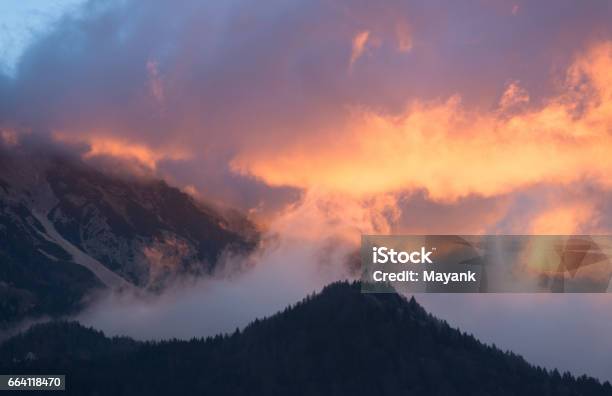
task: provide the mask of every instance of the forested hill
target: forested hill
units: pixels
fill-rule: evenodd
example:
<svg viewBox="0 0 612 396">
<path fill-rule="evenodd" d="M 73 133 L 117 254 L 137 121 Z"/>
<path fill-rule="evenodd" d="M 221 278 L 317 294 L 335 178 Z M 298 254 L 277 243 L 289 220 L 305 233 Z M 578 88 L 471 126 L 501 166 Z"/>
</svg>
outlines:
<svg viewBox="0 0 612 396">
<path fill-rule="evenodd" d="M 44 373 L 67 374 L 67 385 L 70 395 L 173 395 L 188 394 L 225 395 L 400 395 L 612 395 L 612 386 L 587 377 L 576 377 L 532 366 L 521 357 L 486 345 L 429 314 L 413 299 L 409 301 L 397 295 L 362 294 L 358 283 L 343 283 L 329 285 L 321 292 L 269 318 L 255 321 L 241 332 L 205 339 L 143 343 L 124 338 L 107 338 L 101 333 L 74 323 L 58 322 L 35 326 L 26 333 L 8 341 L 0 347 L 0 373 Z"/>
</svg>

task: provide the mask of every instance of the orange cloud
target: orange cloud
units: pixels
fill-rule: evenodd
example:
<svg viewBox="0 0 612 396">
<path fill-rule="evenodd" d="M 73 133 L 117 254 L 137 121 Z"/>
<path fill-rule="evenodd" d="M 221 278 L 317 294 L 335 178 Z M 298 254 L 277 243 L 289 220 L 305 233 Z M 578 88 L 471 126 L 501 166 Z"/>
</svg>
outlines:
<svg viewBox="0 0 612 396">
<path fill-rule="evenodd" d="M 587 204 L 582 205 L 566 206 L 551 209 L 542 213 L 535 218 L 531 225 L 531 234 L 537 234 L 547 235 L 572 234 L 578 232 L 580 225 L 592 218 L 593 212 L 593 208 Z"/>
<path fill-rule="evenodd" d="M 349 65 L 352 66 L 357 59 L 361 57 L 364 52 L 370 36 L 370 32 L 366 30 L 362 31 L 355 35 L 352 42 L 352 51 Z"/>
<path fill-rule="evenodd" d="M 530 225 L 530 234 L 557 235 L 567 235 L 579 233 L 585 230 L 593 230 L 592 224 L 596 218 L 596 214 L 594 206 L 587 202 L 572 203 L 551 208 L 537 215 Z"/>
<path fill-rule="evenodd" d="M 511 85 L 503 96 L 500 108 L 488 111 L 466 109 L 458 96 L 435 102 L 414 101 L 398 116 L 357 107 L 352 108 L 344 124 L 332 126 L 299 141 L 278 142 L 274 147 L 251 148 L 237 156 L 231 164 L 236 172 L 251 175 L 273 186 L 286 185 L 360 197 L 389 192 L 419 189 L 425 189 L 432 200 L 451 201 L 474 194 L 488 197 L 507 193 L 542 182 L 567 185 L 583 179 L 589 179 L 605 187 L 612 185 L 612 63 L 612 43 L 607 42 L 595 46 L 577 58 L 569 69 L 559 94 L 537 108 L 523 108 L 518 112 L 510 115 L 503 111 L 503 105 L 526 104 L 529 94 L 517 85 Z M 354 47 L 362 50 L 368 35 L 362 35 Z"/>
<path fill-rule="evenodd" d="M 501 110 L 505 110 L 510 109 L 517 106 L 528 103 L 530 99 L 528 92 L 520 86 L 518 81 L 515 81 L 508 84 L 500 100 L 499 106 Z"/>
<path fill-rule="evenodd" d="M 68 142 L 83 142 L 89 145 L 89 150 L 83 155 L 86 158 L 101 156 L 107 156 L 126 160 L 135 161 L 140 164 L 151 170 L 155 170 L 159 161 L 164 160 L 181 160 L 190 158 L 190 154 L 182 149 L 176 148 L 154 149 L 143 144 L 134 143 L 124 140 L 110 137 L 100 136 L 85 137 L 73 138 L 68 135 L 57 133 L 53 136 L 58 140 Z"/>
<path fill-rule="evenodd" d="M 311 190 L 299 202 L 290 206 L 272 222 L 271 227 L 275 232 L 287 238 L 298 241 L 309 241 L 314 242 L 318 240 L 335 239 L 355 244 L 359 243 L 361 234 L 385 233 L 392 233 L 392 225 L 398 220 L 401 213 L 398 207 L 397 198 L 389 194 L 385 194 L 367 199 L 347 199 L 343 194 L 329 194 Z"/>
</svg>

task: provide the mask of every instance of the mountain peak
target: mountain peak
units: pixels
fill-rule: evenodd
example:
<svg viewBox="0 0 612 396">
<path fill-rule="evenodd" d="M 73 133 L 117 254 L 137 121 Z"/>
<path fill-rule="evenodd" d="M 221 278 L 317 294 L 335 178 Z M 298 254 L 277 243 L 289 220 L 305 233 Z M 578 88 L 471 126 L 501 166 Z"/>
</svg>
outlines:
<svg viewBox="0 0 612 396">
<path fill-rule="evenodd" d="M 81 395 L 110 393 L 135 395 L 180 394 L 320 395 L 325 394 L 354 395 L 389 394 L 433 395 L 612 395 L 612 386 L 584 376 L 578 378 L 533 366 L 518 356 L 484 344 L 428 314 L 413 298 L 409 300 L 394 294 L 361 294 L 359 283 L 338 282 L 271 317 L 253 322 L 242 331 L 214 338 L 141 343 L 122 338 L 107 339 L 97 332 L 75 324 L 43 325 L 0 346 L 0 369 L 4 372 L 26 372 L 50 370 L 66 373 L 71 382 L 71 389 Z M 84 342 L 62 343 L 70 337 Z M 64 345 L 63 349 L 49 346 L 55 342 Z M 137 375 L 133 367 L 140 367 Z"/>
<path fill-rule="evenodd" d="M 12 150 L 0 147 L 0 256 L 3 266 L 0 276 L 0 295 L 5 301 L 0 307 L 0 327 L 29 316 L 66 314 L 79 310 L 89 293 L 100 288 L 124 289 L 134 287 L 158 291 L 178 276 L 209 276 L 223 263 L 225 254 L 246 254 L 256 247 L 259 236 L 256 227 L 245 217 L 235 213 L 227 214 L 211 205 L 200 201 L 161 180 L 105 173 L 72 154 L 52 151 L 45 155 L 35 148 L 17 147 Z"/>
</svg>

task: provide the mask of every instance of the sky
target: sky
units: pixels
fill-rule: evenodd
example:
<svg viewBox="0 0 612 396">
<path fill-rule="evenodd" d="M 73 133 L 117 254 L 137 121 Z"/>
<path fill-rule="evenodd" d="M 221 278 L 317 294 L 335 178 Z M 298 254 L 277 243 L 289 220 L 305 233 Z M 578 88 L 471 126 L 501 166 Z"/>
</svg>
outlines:
<svg viewBox="0 0 612 396">
<path fill-rule="evenodd" d="M 308 243 L 327 252 L 335 246 L 355 246 L 361 233 L 412 233 L 609 234 L 612 225 L 612 3 L 606 1 L 519 1 L 491 0 L 422 2 L 393 0 L 378 2 L 359 0 L 272 1 L 234 0 L 221 2 L 106 0 L 59 2 L 29 1 L 2 2 L 0 52 L 4 71 L 0 76 L 0 128 L 4 134 L 40 134 L 79 148 L 85 158 L 102 164 L 119 162 L 127 172 L 151 172 L 201 198 L 240 208 L 288 241 Z M 434 312 L 483 337 L 541 362 L 612 379 L 612 346 L 607 335 L 612 323 L 612 300 L 602 297 L 539 299 L 532 305 L 519 298 L 474 300 L 423 296 L 423 303 Z M 524 332 L 538 337 L 517 337 L 498 325 L 529 322 Z M 559 332 L 555 325 L 576 310 L 584 314 L 580 323 L 568 321 L 568 332 Z M 571 344 L 579 345 L 584 354 L 551 353 Z M 508 320 L 491 322 L 490 315 L 503 308 Z M 342 261 L 336 253 L 326 260 Z"/>
<path fill-rule="evenodd" d="M 11 74 L 15 72 L 16 64 L 20 56 L 28 45 L 38 36 L 49 30 L 52 26 L 64 13 L 74 12 L 85 0 L 21 0 L 17 1 L 7 0 L 1 4 L 2 13 L 0 13 L 0 66 L 4 73 Z"/>
</svg>

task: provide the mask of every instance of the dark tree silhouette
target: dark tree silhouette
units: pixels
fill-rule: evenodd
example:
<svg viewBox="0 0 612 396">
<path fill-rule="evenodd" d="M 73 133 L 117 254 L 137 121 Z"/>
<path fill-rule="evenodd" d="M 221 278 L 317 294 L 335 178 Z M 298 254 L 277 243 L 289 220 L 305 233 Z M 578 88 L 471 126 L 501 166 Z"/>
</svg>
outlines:
<svg viewBox="0 0 612 396">
<path fill-rule="evenodd" d="M 569 395 L 612 395 L 612 386 L 587 376 L 577 377 L 529 365 L 522 357 L 484 344 L 427 313 L 413 298 L 409 300 L 394 294 L 361 294 L 359 284 L 342 282 L 328 286 L 320 294 L 311 296 L 267 319 L 257 320 L 243 330 L 232 334 L 188 341 L 138 342 L 125 338 L 107 338 L 101 332 L 85 328 L 76 323 L 58 322 L 35 326 L 24 334 L 15 337 L 0 347 L 0 373 L 46 373 L 67 374 L 68 393 L 79 395 L 177 395 L 181 394 L 230 395 Z"/>
</svg>

